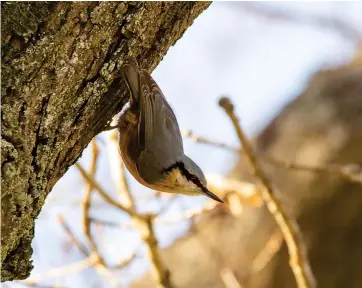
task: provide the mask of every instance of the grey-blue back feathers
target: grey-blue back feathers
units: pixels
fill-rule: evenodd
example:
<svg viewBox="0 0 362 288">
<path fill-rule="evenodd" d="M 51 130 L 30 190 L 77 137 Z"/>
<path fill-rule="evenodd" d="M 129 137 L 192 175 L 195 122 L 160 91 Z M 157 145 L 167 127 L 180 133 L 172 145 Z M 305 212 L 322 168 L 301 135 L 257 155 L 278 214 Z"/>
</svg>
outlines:
<svg viewBox="0 0 362 288">
<path fill-rule="evenodd" d="M 133 99 L 139 106 L 138 144 L 140 150 L 140 154 L 137 163 L 140 176 L 145 180 L 151 182 L 157 181 L 162 174 L 161 172 L 180 161 L 184 154 L 182 138 L 176 117 L 172 109 L 168 103 L 161 90 L 152 78 L 147 71 L 139 69 L 136 61 L 132 57 L 127 57 L 122 69 L 127 83 L 133 95 Z"/>
</svg>

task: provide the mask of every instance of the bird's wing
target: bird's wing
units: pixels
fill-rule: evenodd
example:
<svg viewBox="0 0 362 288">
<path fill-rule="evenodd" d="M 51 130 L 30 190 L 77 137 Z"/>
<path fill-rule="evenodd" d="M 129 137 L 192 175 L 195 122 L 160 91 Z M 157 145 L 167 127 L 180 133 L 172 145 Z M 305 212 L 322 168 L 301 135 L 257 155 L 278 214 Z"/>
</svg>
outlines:
<svg viewBox="0 0 362 288">
<path fill-rule="evenodd" d="M 143 149 L 138 160 L 138 168 L 140 176 L 147 181 L 157 181 L 161 172 L 166 169 L 175 164 L 184 155 L 182 138 L 176 117 L 172 109 L 158 86 L 146 70 L 142 70 L 139 77 L 140 81 L 140 92 L 139 96 L 140 114 L 139 125 L 138 129 L 139 135 L 139 147 Z"/>
<path fill-rule="evenodd" d="M 130 95 L 131 95 L 130 99 L 132 103 L 137 102 L 140 89 L 140 85 L 139 80 L 140 70 L 138 66 L 137 60 L 134 57 L 126 56 L 124 60 L 124 62 L 120 70 L 121 70 L 122 75 L 130 91 Z"/>
</svg>

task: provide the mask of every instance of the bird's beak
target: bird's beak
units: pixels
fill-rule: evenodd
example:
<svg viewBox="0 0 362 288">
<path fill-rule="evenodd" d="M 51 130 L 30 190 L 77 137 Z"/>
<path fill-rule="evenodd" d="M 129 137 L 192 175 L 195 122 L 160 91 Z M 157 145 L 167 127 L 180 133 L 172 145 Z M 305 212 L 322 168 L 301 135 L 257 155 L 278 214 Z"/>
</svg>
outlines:
<svg viewBox="0 0 362 288">
<path fill-rule="evenodd" d="M 203 191 L 206 195 L 207 196 L 212 199 L 221 203 L 224 203 L 223 200 L 222 200 L 217 196 L 207 189 L 204 189 Z"/>
</svg>

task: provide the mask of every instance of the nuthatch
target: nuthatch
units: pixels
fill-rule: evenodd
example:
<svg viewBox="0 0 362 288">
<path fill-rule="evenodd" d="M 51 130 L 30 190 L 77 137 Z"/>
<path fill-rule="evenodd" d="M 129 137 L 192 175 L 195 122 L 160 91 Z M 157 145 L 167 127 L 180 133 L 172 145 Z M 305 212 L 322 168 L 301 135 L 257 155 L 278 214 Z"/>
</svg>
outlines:
<svg viewBox="0 0 362 288">
<path fill-rule="evenodd" d="M 122 158 L 128 170 L 141 184 L 152 189 L 160 191 L 190 195 L 205 195 L 219 202 L 223 202 L 221 199 L 207 189 L 207 183 L 204 174 L 197 164 L 184 154 L 183 142 L 177 120 L 175 115 L 159 87 L 147 71 L 139 68 L 135 58 L 127 56 L 121 68 L 121 72 L 130 92 L 130 106 L 120 117 L 117 125 L 120 135 L 119 145 Z"/>
</svg>

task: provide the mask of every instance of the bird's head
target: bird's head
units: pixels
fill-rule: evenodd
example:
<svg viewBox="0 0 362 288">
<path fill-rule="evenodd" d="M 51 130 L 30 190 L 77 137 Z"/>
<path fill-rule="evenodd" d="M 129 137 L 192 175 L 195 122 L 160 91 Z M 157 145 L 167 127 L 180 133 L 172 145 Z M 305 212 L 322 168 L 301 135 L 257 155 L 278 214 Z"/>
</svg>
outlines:
<svg viewBox="0 0 362 288">
<path fill-rule="evenodd" d="M 216 201 L 223 203 L 223 201 L 218 197 L 207 189 L 207 182 L 205 177 L 202 171 L 196 163 L 188 157 L 184 155 L 181 160 L 173 165 L 165 172 L 165 176 L 162 182 L 167 188 L 168 192 L 178 193 L 188 195 L 204 195 Z"/>
</svg>

